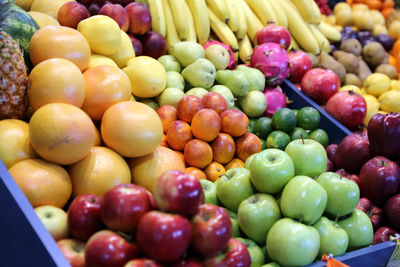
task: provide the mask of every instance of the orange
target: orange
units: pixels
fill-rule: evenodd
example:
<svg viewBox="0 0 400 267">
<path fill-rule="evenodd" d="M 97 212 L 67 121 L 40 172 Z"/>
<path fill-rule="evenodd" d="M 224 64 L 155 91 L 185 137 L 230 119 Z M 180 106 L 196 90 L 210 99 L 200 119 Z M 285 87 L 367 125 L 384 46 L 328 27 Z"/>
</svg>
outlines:
<svg viewBox="0 0 400 267">
<path fill-rule="evenodd" d="M 80 108 L 84 102 L 85 96 L 85 82 L 82 73 L 76 65 L 70 61 L 62 58 L 53 58 L 42 61 L 33 68 L 29 76 L 28 83 L 29 81 L 28 94 L 29 102 L 33 108 L 35 110 L 44 105 L 50 103 L 67 103 L 76 106 Z"/>
<path fill-rule="evenodd" d="M 6 119 L 0 121 L 0 159 L 8 169 L 14 164 L 19 161 L 26 159 L 33 158 L 37 158 L 37 155 L 30 143 L 29 132 L 29 124 L 21 120 L 13 119 Z"/>
<path fill-rule="evenodd" d="M 191 126 L 186 122 L 181 120 L 177 120 L 177 121 L 172 122 L 169 126 L 166 133 L 167 138 L 167 142 L 170 148 L 183 151 L 186 144 L 188 142 L 193 139 Z"/>
<path fill-rule="evenodd" d="M 104 143 L 109 147 L 125 157 L 138 157 L 152 153 L 157 146 L 161 143 L 163 131 L 161 121 L 156 112 L 150 107 L 140 102 L 124 101 L 113 105 L 106 110 L 101 121 L 101 133 Z"/>
<path fill-rule="evenodd" d="M 89 193 L 99 196 L 103 196 L 105 192 L 106 192 L 113 187 L 120 184 L 126 184 L 131 182 L 131 175 L 129 167 L 125 160 L 118 154 L 109 148 L 96 146 L 92 148 L 89 154 L 85 158 L 69 167 L 68 170 L 72 181 L 73 189 L 73 196 Z"/>
<path fill-rule="evenodd" d="M 206 167 L 206 166 L 212 162 L 213 154 L 212 150 L 209 144 L 201 140 L 197 139 L 193 139 L 186 144 L 184 150 L 184 158 L 187 164 L 191 166 L 196 167 L 201 169 Z"/>
<path fill-rule="evenodd" d="M 374 9 L 379 10 L 382 8 L 382 4 L 381 0 L 366 0 L 365 3 L 370 9 Z"/>
<path fill-rule="evenodd" d="M 100 146 L 102 143 L 102 141 L 100 133 L 96 126 L 94 124 L 95 134 L 94 146 Z"/>
<path fill-rule="evenodd" d="M 72 187 L 70 178 L 66 170 L 60 166 L 40 159 L 28 159 L 17 162 L 9 170 L 9 172 L 30 202 L 33 207 L 36 207 L 44 205 L 52 205 L 61 208 L 66 204 L 71 195 Z"/>
<path fill-rule="evenodd" d="M 242 168 L 244 167 L 244 163 L 241 159 L 237 158 L 233 158 L 229 163 L 225 165 L 225 167 L 226 171 L 232 168 Z"/>
<path fill-rule="evenodd" d="M 180 156 L 174 151 L 168 148 L 162 146 L 158 146 L 151 154 L 146 155 L 142 157 L 134 158 L 129 161 L 132 177 L 132 181 L 136 184 L 144 187 L 151 192 L 153 192 L 153 189 L 157 180 L 164 172 L 172 170 L 178 170 L 183 172 L 185 171 L 185 167 Z"/>
<path fill-rule="evenodd" d="M 214 182 L 222 176 L 226 171 L 223 165 L 217 162 L 212 162 L 206 167 L 205 171 L 204 171 L 207 177 L 207 179 Z"/>
<path fill-rule="evenodd" d="M 393 0 L 384 0 L 383 3 L 382 7 L 383 9 L 386 8 L 392 8 L 396 5 L 395 4 Z"/>
<path fill-rule="evenodd" d="M 193 117 L 191 123 L 192 131 L 194 136 L 199 139 L 203 140 L 207 142 L 211 141 L 217 137 L 221 129 L 221 120 L 218 113 L 212 109 L 200 109 Z"/>
<path fill-rule="evenodd" d="M 89 44 L 83 35 L 78 31 L 69 27 L 49 25 L 41 28 L 33 34 L 30 40 L 29 53 L 30 51 L 30 58 L 34 66 L 47 59 L 52 58 L 64 58 L 69 60 L 76 64 L 81 71 L 83 71 L 87 69 L 89 65 L 91 52 L 90 49 Z"/>
<path fill-rule="evenodd" d="M 200 180 L 203 179 L 207 179 L 207 177 L 205 173 L 201 170 L 195 167 L 187 167 L 185 170 L 185 172 L 189 174 L 194 176 L 196 178 Z"/>
<path fill-rule="evenodd" d="M 93 123 L 86 113 L 73 105 L 61 103 L 52 103 L 40 107 L 33 115 L 29 123 L 29 133 L 32 146 L 41 157 L 51 162 L 64 165 L 72 164 L 84 158 L 90 151 L 96 139 L 96 135 Z"/>
<path fill-rule="evenodd" d="M 167 130 L 169 125 L 176 120 L 177 120 L 177 110 L 174 106 L 168 105 L 161 105 L 156 111 L 160 118 L 163 126 L 163 130 L 165 134 Z"/>
<path fill-rule="evenodd" d="M 131 87 L 129 79 L 125 73 L 117 67 L 103 65 L 94 67 L 87 70 L 82 74 L 85 82 L 86 96 L 82 108 L 93 120 L 101 120 L 105 110 L 114 104 L 123 101 L 129 101 L 131 94 Z"/>
<path fill-rule="evenodd" d="M 388 8 L 383 8 L 381 12 L 383 16 L 384 16 L 386 20 L 395 12 L 395 9 L 392 7 L 386 7 Z"/>
<path fill-rule="evenodd" d="M 213 160 L 220 163 L 225 164 L 232 160 L 235 154 L 235 142 L 231 136 L 227 134 L 223 133 L 219 133 L 217 137 L 211 144 L 211 145 L 213 152 Z"/>
</svg>

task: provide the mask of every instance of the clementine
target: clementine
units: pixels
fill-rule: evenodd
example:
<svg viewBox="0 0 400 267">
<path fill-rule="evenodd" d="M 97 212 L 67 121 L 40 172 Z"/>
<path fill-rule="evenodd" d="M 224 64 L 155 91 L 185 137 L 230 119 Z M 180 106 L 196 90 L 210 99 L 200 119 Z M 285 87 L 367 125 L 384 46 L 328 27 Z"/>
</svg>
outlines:
<svg viewBox="0 0 400 267">
<path fill-rule="evenodd" d="M 232 168 L 242 168 L 244 167 L 244 163 L 241 159 L 237 158 L 233 158 L 229 163 L 225 165 L 225 169 L 226 171 Z"/>
<path fill-rule="evenodd" d="M 197 139 L 193 139 L 186 144 L 184 150 L 184 158 L 188 165 L 202 169 L 212 162 L 213 154 L 212 150 L 209 144 L 201 140 Z"/>
<path fill-rule="evenodd" d="M 207 142 L 214 140 L 218 135 L 221 129 L 221 120 L 218 114 L 215 110 L 211 109 L 201 109 L 193 116 L 191 124 L 193 135 L 197 138 L 203 140 Z"/>
<path fill-rule="evenodd" d="M 207 179 L 207 177 L 205 173 L 201 170 L 195 167 L 187 167 L 185 170 L 185 172 L 189 174 L 194 176 L 196 178 L 200 180 L 203 179 Z"/>
<path fill-rule="evenodd" d="M 206 167 L 205 171 L 204 171 L 207 177 L 207 179 L 213 182 L 214 182 L 222 176 L 226 171 L 223 165 L 217 162 L 212 162 Z"/>
</svg>

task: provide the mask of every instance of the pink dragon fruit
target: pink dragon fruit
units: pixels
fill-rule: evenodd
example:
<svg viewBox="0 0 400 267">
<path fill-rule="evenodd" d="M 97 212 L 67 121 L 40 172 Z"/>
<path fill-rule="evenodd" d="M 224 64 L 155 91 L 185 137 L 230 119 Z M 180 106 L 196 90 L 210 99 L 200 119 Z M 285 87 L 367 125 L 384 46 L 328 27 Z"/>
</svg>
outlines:
<svg viewBox="0 0 400 267">
<path fill-rule="evenodd" d="M 274 87 L 280 85 L 290 72 L 289 58 L 285 50 L 279 45 L 275 43 L 264 43 L 254 48 L 250 63 L 251 67 L 256 68 L 263 72 L 266 77 L 266 85 Z"/>
<path fill-rule="evenodd" d="M 270 117 L 274 114 L 276 110 L 286 107 L 286 100 L 287 100 L 285 95 L 282 91 L 280 87 L 273 88 L 271 87 L 265 87 L 264 91 L 263 92 L 266 98 L 267 102 L 267 108 L 265 111 L 264 116 Z"/>
<path fill-rule="evenodd" d="M 214 41 L 207 41 L 205 45 L 203 46 L 204 48 L 205 49 L 211 45 L 216 44 L 223 46 L 229 53 L 230 55 L 230 60 L 227 68 L 232 70 L 236 68 L 236 63 L 237 65 L 235 58 L 234 52 L 231 46 L 225 44 L 221 42 L 213 40 Z"/>
</svg>

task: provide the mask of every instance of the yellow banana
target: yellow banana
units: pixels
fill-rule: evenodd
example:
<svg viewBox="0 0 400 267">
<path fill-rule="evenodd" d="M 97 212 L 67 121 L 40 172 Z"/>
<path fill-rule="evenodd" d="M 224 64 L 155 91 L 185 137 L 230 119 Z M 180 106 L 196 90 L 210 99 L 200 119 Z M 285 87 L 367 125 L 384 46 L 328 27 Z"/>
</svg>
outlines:
<svg viewBox="0 0 400 267">
<path fill-rule="evenodd" d="M 291 0 L 292 2 L 296 7 L 300 14 L 307 23 L 314 23 L 315 19 L 315 15 L 313 11 L 312 4 L 311 2 L 314 2 L 314 0 Z"/>
<path fill-rule="evenodd" d="M 295 49 L 296 50 L 300 50 L 300 46 L 299 45 L 293 36 L 291 36 L 291 42 L 288 50 L 291 50 Z"/>
<path fill-rule="evenodd" d="M 239 41 L 239 58 L 245 63 L 250 63 L 250 59 L 253 52 L 253 48 L 251 44 L 250 40 L 247 35 L 243 38 L 243 39 Z"/>
<path fill-rule="evenodd" d="M 171 53 L 171 49 L 174 44 L 181 41 L 177 32 L 170 7 L 168 0 L 161 0 L 163 1 L 163 5 L 166 21 L 166 26 L 167 28 L 166 35 L 167 49 L 169 53 Z"/>
<path fill-rule="evenodd" d="M 239 41 L 246 37 L 247 36 L 248 26 L 247 28 L 246 16 L 244 11 L 243 4 L 241 0 L 230 0 L 236 2 L 236 6 L 237 12 L 239 19 L 239 27 L 236 33 L 235 33 L 237 38 Z"/>
<path fill-rule="evenodd" d="M 281 1 L 281 5 L 285 8 L 283 8 L 287 16 L 288 20 L 288 28 L 290 32 L 294 37 L 299 44 L 305 51 L 313 54 L 317 54 L 320 52 L 318 43 L 315 39 L 308 26 L 303 19 L 297 10 L 291 5 L 285 1 Z"/>
<path fill-rule="evenodd" d="M 197 42 L 197 38 L 196 34 L 195 25 L 194 19 L 190 9 L 186 1 L 184 3 L 184 11 L 186 14 L 186 16 L 188 19 L 187 23 L 189 27 L 188 37 L 184 41 Z"/>
<path fill-rule="evenodd" d="M 314 37 L 317 41 L 319 45 L 320 51 L 323 52 L 330 53 L 331 51 L 330 43 L 328 39 L 324 36 L 314 24 L 309 24 L 310 31 L 311 31 Z"/>
<path fill-rule="evenodd" d="M 165 15 L 162 1 L 160 0 L 148 0 L 149 8 L 151 14 L 152 22 L 152 30 L 159 33 L 164 37 L 166 36 L 166 28 Z"/>
<path fill-rule="evenodd" d="M 170 5 L 170 7 L 178 34 L 180 38 L 181 39 L 185 41 L 188 37 L 189 33 L 189 26 L 190 28 L 188 21 L 189 19 L 187 15 L 188 15 L 185 9 L 185 0 L 168 0 Z"/>
<path fill-rule="evenodd" d="M 262 23 L 259 19 L 254 13 L 244 0 L 238 0 L 242 2 L 242 4 L 246 18 L 247 26 L 247 32 L 249 36 L 250 41 L 254 44 L 254 37 L 257 32 L 262 28 L 263 28 L 263 24 Z"/>
<path fill-rule="evenodd" d="M 191 11 L 194 21 L 197 38 L 200 44 L 203 45 L 208 41 L 210 34 L 210 24 L 209 19 L 207 13 L 207 6 L 205 0 L 186 0 L 189 7 Z"/>
<path fill-rule="evenodd" d="M 311 4 L 311 7 L 314 14 L 314 20 L 316 20 L 312 23 L 314 24 L 319 24 L 321 20 L 321 12 L 316 2 L 313 0 Z"/>
<path fill-rule="evenodd" d="M 236 3 L 238 3 L 234 0 L 225 0 L 226 6 L 228 7 L 229 13 L 229 19 L 227 23 L 228 25 L 235 34 L 238 31 L 240 22 L 239 19 L 239 15 L 237 11 Z"/>
<path fill-rule="evenodd" d="M 270 2 L 270 6 L 271 6 L 277 18 L 277 24 L 286 28 L 288 27 L 288 20 L 284 11 L 282 7 L 279 3 L 281 1 L 266 0 Z"/>
<path fill-rule="evenodd" d="M 210 21 L 211 28 L 222 42 L 231 46 L 234 51 L 238 51 L 239 49 L 239 45 L 235 35 L 229 27 L 229 26 L 220 20 L 218 18 L 209 7 L 208 10 L 208 14 Z"/>
<path fill-rule="evenodd" d="M 333 41 L 339 41 L 341 38 L 341 33 L 335 28 L 323 22 L 320 22 L 317 26 L 317 27 L 319 30 L 328 40 Z"/>
<path fill-rule="evenodd" d="M 206 0 L 206 3 L 207 5 L 221 21 L 227 23 L 229 19 L 229 10 L 225 2 L 225 0 Z"/>
<path fill-rule="evenodd" d="M 275 14 L 272 8 L 269 3 L 265 0 L 245 0 L 248 5 L 258 17 L 265 26 L 270 20 L 276 23 L 277 23 L 277 19 Z"/>
</svg>

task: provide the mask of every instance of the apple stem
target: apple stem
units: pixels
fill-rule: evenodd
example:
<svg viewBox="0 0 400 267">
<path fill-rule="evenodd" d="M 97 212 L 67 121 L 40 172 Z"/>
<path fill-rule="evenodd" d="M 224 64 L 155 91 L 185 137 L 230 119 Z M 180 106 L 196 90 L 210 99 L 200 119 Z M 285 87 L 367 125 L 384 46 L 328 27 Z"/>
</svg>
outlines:
<svg viewBox="0 0 400 267">
<path fill-rule="evenodd" d="M 299 217 L 299 221 L 301 224 L 304 218 L 304 215 L 301 215 L 300 219 Z"/>
<path fill-rule="evenodd" d="M 305 144 L 303 135 L 301 134 L 300 133 L 301 139 L 303 144 Z"/>
<path fill-rule="evenodd" d="M 340 179 L 342 179 L 344 174 L 344 169 L 341 169 L 340 174 Z"/>
<path fill-rule="evenodd" d="M 339 217 L 340 216 L 336 216 L 335 221 L 334 221 L 336 225 L 338 223 Z"/>
</svg>

